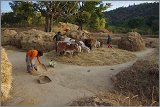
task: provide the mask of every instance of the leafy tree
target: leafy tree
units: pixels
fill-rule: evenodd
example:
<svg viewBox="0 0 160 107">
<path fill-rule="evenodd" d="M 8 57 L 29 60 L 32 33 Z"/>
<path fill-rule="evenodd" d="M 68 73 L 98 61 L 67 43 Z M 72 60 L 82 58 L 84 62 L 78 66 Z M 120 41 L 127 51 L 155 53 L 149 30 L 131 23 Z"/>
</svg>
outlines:
<svg viewBox="0 0 160 107">
<path fill-rule="evenodd" d="M 85 11 L 81 12 L 78 14 L 76 14 L 76 21 L 77 21 L 80 28 L 82 31 L 83 27 L 82 29 L 83 24 L 89 22 L 89 20 L 91 16 L 92 15 L 88 12 Z"/>
<path fill-rule="evenodd" d="M 88 23 L 91 24 L 91 28 L 92 27 L 95 25 L 93 24 L 96 20 L 100 20 L 102 18 L 104 18 L 104 14 L 101 12 L 103 11 L 110 7 L 112 5 L 108 3 L 104 5 L 103 4 L 101 1 L 81 1 L 79 2 L 78 3 L 78 7 L 76 17 L 76 22 L 78 22 L 78 24 L 81 30 L 82 30 L 82 27 L 84 23 Z M 100 19 L 96 19 L 99 17 Z M 99 22 L 101 21 L 97 21 Z"/>
<path fill-rule="evenodd" d="M 26 1 L 11 1 L 13 2 L 9 2 L 9 4 L 11 8 L 15 14 L 15 16 L 19 15 L 24 17 L 24 21 L 28 21 L 29 24 L 31 24 L 32 17 L 34 14 L 33 15 L 34 10 L 32 6 L 32 2 Z"/>
<path fill-rule="evenodd" d="M 21 15 L 16 15 L 12 12 L 7 12 L 9 13 L 2 13 L 1 22 L 2 22 L 2 26 L 6 24 L 13 25 L 17 23 L 18 24 L 22 23 L 23 21 L 24 23 L 25 17 Z"/>
<path fill-rule="evenodd" d="M 101 29 L 105 28 L 106 22 L 105 18 L 101 18 L 99 24 L 99 28 Z"/>
<path fill-rule="evenodd" d="M 27 21 L 27 18 L 30 24 L 32 19 L 33 18 L 29 17 L 34 15 L 34 12 L 40 12 L 43 17 L 45 17 L 45 30 L 46 32 L 50 32 L 52 28 L 53 20 L 54 18 L 55 20 L 58 16 L 62 16 L 67 17 L 74 14 L 75 13 L 76 5 L 77 5 L 76 2 L 65 1 L 61 2 L 63 1 L 12 1 L 14 2 L 10 2 L 10 5 L 15 14 L 21 14 L 25 16 L 25 17 Z"/>
<path fill-rule="evenodd" d="M 45 30 L 46 32 L 50 32 L 52 28 L 53 20 L 54 19 L 55 19 L 59 16 L 67 17 L 74 14 L 75 12 L 76 2 L 65 1 L 61 2 L 63 1 L 36 1 L 38 2 L 34 2 L 33 5 L 34 9 L 37 11 L 41 12 L 42 16 L 45 17 Z"/>
</svg>

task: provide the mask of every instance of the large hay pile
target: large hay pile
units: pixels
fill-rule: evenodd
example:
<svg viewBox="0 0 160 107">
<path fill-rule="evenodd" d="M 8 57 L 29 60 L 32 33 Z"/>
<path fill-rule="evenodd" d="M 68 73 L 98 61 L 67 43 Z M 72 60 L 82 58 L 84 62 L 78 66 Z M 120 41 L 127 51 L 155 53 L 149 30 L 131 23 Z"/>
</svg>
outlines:
<svg viewBox="0 0 160 107">
<path fill-rule="evenodd" d="M 61 23 L 59 23 L 61 28 L 65 29 L 74 30 L 78 30 L 79 27 L 76 25 L 75 24 L 67 23 L 59 22 Z"/>
<path fill-rule="evenodd" d="M 70 23 L 67 23 L 59 22 L 58 26 L 54 26 L 52 29 L 53 32 L 57 32 L 60 31 L 63 35 L 65 33 L 65 29 L 67 29 L 71 31 L 78 30 L 78 26 Z"/>
<path fill-rule="evenodd" d="M 53 48 L 53 41 L 52 39 L 55 34 L 53 34 L 55 33 L 51 34 L 41 31 L 34 29 L 30 29 L 32 30 L 20 32 L 19 35 L 21 35 L 23 37 L 21 41 L 22 49 L 33 49 L 31 48 L 47 52 L 48 51 L 52 50 Z"/>
<path fill-rule="evenodd" d="M 39 30 L 33 29 L 30 30 L 17 33 L 17 32 L 13 30 L 9 30 L 7 29 L 2 32 L 2 45 L 4 46 L 9 45 L 16 46 L 18 48 L 27 50 L 25 49 L 35 49 L 47 52 L 48 51 L 53 50 L 53 44 L 54 44 L 52 39 L 55 35 L 55 33 L 54 32 L 48 33 L 44 32 Z"/>
<path fill-rule="evenodd" d="M 128 36 L 121 37 L 121 38 L 118 43 L 118 48 L 127 50 L 132 51 L 140 51 L 145 49 L 145 43 L 140 34 L 136 32 L 130 32 L 126 35 Z"/>
<path fill-rule="evenodd" d="M 9 98 L 9 94 L 12 86 L 11 87 L 12 81 L 12 73 L 11 75 L 12 68 L 11 64 L 8 60 L 8 58 L 6 52 L 4 48 L 1 48 L 1 99 L 2 103 L 8 99 Z"/>
<path fill-rule="evenodd" d="M 115 86 L 118 91 L 122 91 L 123 94 L 131 93 L 135 95 L 138 95 L 138 98 L 142 101 L 142 105 L 148 105 L 146 106 L 154 105 L 158 105 L 159 103 L 159 66 L 156 60 L 155 59 L 153 60 L 139 60 L 135 63 L 134 63 L 132 67 L 129 68 L 124 70 L 117 74 L 114 80 Z"/>
<path fill-rule="evenodd" d="M 127 51 L 114 48 L 96 48 L 92 50 L 91 53 L 79 53 L 79 54 L 74 56 L 71 58 L 68 56 L 56 56 L 56 55 L 55 51 L 52 51 L 47 54 L 47 55 L 49 58 L 59 62 L 72 64 L 84 66 L 94 66 L 98 65 L 100 66 L 107 65 L 111 65 L 124 63 L 135 59 L 136 57 L 136 56 Z"/>
<path fill-rule="evenodd" d="M 22 37 L 18 35 L 18 33 L 14 30 L 4 29 L 6 30 L 2 30 L 2 45 L 11 45 L 15 46 L 19 48 L 21 48 L 21 41 Z"/>
</svg>

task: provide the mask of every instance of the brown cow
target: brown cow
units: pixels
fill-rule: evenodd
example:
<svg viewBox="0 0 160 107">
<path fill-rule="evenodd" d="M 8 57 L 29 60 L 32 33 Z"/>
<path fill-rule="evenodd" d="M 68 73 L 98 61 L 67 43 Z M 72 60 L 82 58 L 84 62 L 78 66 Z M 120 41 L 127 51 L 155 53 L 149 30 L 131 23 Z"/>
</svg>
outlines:
<svg viewBox="0 0 160 107">
<path fill-rule="evenodd" d="M 94 47 L 96 47 L 96 41 L 98 41 L 94 38 L 89 38 L 91 39 L 84 39 L 84 41 L 83 41 L 86 46 L 90 48 L 90 50 Z"/>
<path fill-rule="evenodd" d="M 59 55 L 62 53 L 64 53 L 65 56 L 66 53 L 70 53 L 68 54 L 73 55 L 74 52 L 77 52 L 78 54 L 79 50 L 78 45 L 76 44 L 68 44 L 65 42 L 62 41 L 58 42 L 57 46 L 58 44 L 57 50 Z"/>
</svg>

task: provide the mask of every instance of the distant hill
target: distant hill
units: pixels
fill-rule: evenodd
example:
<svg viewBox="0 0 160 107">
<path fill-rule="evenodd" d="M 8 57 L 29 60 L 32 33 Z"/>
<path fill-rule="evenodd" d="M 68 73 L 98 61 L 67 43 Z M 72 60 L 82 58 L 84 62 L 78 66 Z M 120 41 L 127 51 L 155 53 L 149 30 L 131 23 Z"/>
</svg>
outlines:
<svg viewBox="0 0 160 107">
<path fill-rule="evenodd" d="M 126 7 L 121 7 L 114 10 L 104 12 L 105 16 L 105 17 L 109 19 L 109 25 L 115 25 L 123 23 L 130 19 L 136 18 L 139 17 L 144 17 L 144 19 L 145 21 L 150 18 L 152 17 L 160 19 L 159 18 L 159 3 L 155 2 L 153 3 L 145 3 L 137 5 L 133 5 Z"/>
<path fill-rule="evenodd" d="M 132 31 L 135 31 L 141 34 L 150 34 L 148 35 L 154 34 L 158 34 L 159 32 L 159 3 L 157 2 L 153 2 L 155 3 L 145 3 L 137 5 L 133 5 L 126 7 L 121 7 L 114 10 L 104 12 L 105 16 L 108 20 L 108 30 L 113 32 L 116 33 L 124 33 Z"/>
</svg>

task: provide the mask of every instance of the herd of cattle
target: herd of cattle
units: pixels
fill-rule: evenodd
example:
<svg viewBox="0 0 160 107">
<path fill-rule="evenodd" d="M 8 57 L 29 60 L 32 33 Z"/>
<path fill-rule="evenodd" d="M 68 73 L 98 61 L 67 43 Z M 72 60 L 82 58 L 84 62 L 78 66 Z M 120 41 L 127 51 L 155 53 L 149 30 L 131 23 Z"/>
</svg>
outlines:
<svg viewBox="0 0 160 107">
<path fill-rule="evenodd" d="M 78 53 L 77 54 L 81 52 L 85 52 L 90 53 L 90 51 L 91 51 L 93 47 L 100 48 L 98 47 L 102 47 L 102 42 L 99 41 L 93 38 L 94 39 L 82 39 L 80 40 L 76 39 L 72 39 L 68 37 L 67 37 L 62 41 L 58 41 L 57 44 L 57 51 L 58 55 L 66 55 L 67 53 L 71 55 L 71 57 L 74 53 Z"/>
</svg>

